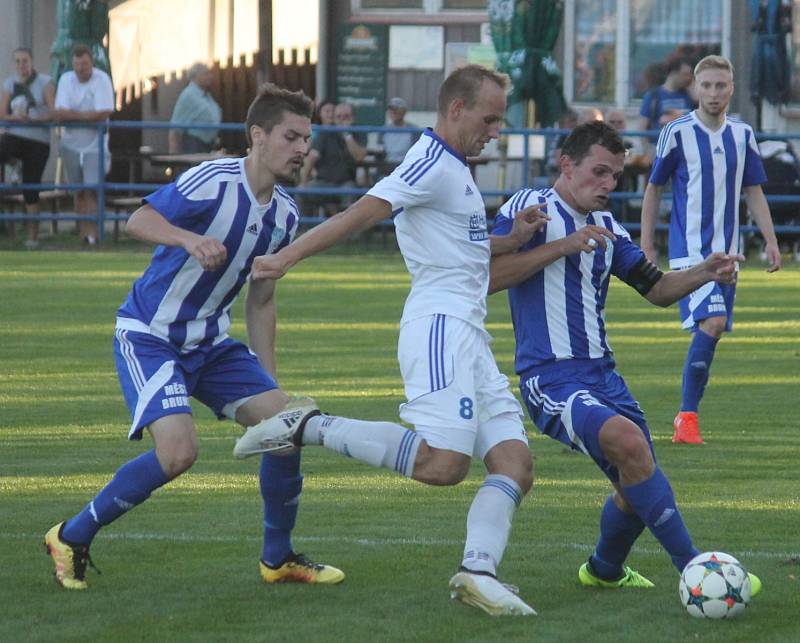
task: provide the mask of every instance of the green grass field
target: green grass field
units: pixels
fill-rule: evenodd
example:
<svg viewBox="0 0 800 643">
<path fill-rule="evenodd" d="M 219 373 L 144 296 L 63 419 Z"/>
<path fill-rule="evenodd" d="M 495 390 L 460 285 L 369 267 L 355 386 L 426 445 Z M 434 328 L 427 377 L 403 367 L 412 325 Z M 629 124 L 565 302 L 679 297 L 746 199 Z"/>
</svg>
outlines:
<svg viewBox="0 0 800 643">
<path fill-rule="evenodd" d="M 661 464 L 672 481 L 686 521 L 699 548 L 731 552 L 762 577 L 764 589 L 742 618 L 726 623 L 689 618 L 677 600 L 677 574 L 655 540 L 645 533 L 628 561 L 657 584 L 655 590 L 593 591 L 579 586 L 576 571 L 596 542 L 598 513 L 609 486 L 591 462 L 538 435 L 528 420 L 537 473 L 534 490 L 519 510 L 501 574 L 539 611 L 539 617 L 494 619 L 450 600 L 446 583 L 460 561 L 467 509 L 483 474 L 477 463 L 467 481 L 454 488 L 430 488 L 316 449 L 305 450 L 305 484 L 295 548 L 345 569 L 348 579 L 338 587 L 264 586 L 256 570 L 262 532 L 257 459 L 234 461 L 230 452 L 240 429 L 195 404 L 202 454 L 193 469 L 97 536 L 91 552 L 103 575 L 90 572 L 88 592 L 65 592 L 55 582 L 41 539 L 49 526 L 77 512 L 123 463 L 151 446 L 125 440 L 129 420 L 116 380 L 111 348 L 115 310 L 149 259 L 145 252 L 1 253 L 0 263 L 0 640 L 297 641 L 797 641 L 800 637 L 800 487 L 798 483 L 800 384 L 800 275 L 797 265 L 770 276 L 754 264 L 741 275 L 735 333 L 721 342 L 702 409 L 704 447 L 673 447 L 670 424 L 679 401 L 680 373 L 688 337 L 678 329 L 676 309 L 656 309 L 618 282 L 611 287 L 608 322 L 621 371 L 648 415 Z M 352 250 L 302 263 L 279 287 L 278 378 L 288 392 L 313 394 L 326 411 L 370 419 L 396 419 L 403 392 L 395 357 L 397 323 L 409 283 L 399 255 L 390 252 L 361 257 Z M 488 325 L 502 370 L 513 373 L 513 341 L 504 294 L 491 297 Z M 244 338 L 241 302 L 236 307 L 234 335 Z"/>
</svg>

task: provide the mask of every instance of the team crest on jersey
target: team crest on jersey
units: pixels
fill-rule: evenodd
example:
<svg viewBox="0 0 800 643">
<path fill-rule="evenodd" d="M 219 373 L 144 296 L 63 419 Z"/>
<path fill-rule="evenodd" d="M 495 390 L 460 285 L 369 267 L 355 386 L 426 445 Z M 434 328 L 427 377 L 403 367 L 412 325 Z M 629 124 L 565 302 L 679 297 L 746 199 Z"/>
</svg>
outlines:
<svg viewBox="0 0 800 643">
<path fill-rule="evenodd" d="M 486 222 L 485 211 L 477 211 L 470 214 L 469 229 L 469 235 L 470 241 L 482 241 L 488 239 L 488 235 Z"/>
</svg>

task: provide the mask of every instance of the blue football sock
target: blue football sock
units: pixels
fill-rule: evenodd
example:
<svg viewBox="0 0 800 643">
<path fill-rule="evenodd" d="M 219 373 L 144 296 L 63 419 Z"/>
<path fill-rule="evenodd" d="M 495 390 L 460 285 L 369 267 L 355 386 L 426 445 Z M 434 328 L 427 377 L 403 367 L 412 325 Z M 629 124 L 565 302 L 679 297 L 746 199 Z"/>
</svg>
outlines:
<svg viewBox="0 0 800 643">
<path fill-rule="evenodd" d="M 619 578 L 622 574 L 623 564 L 636 540 L 644 529 L 645 525 L 638 515 L 625 513 L 615 504 L 610 495 L 601 511 L 600 526 L 600 536 L 594 552 L 590 559 L 591 566 L 597 576 L 603 579 L 610 580 Z"/>
<path fill-rule="evenodd" d="M 648 480 L 632 485 L 622 487 L 628 502 L 635 508 L 636 512 L 670 556 L 676 568 L 681 572 L 687 563 L 699 552 L 694 546 L 677 507 L 669 481 L 658 466 L 653 475 Z"/>
<path fill-rule="evenodd" d="M 710 367 L 714 357 L 715 349 L 719 339 L 711 336 L 698 329 L 694 334 L 688 350 L 683 370 L 681 411 L 688 412 L 697 412 L 709 378 Z"/>
<path fill-rule="evenodd" d="M 300 472 L 300 451 L 287 456 L 263 454 L 260 469 L 260 484 L 264 507 L 264 535 L 262 560 L 273 567 L 281 564 L 292 551 L 291 532 L 294 527 L 299 506 L 299 499 L 302 489 L 303 478 Z"/>
<path fill-rule="evenodd" d="M 66 523 L 61 534 L 65 541 L 77 544 L 89 544 L 102 526 L 108 525 L 129 510 L 145 501 L 154 490 L 165 484 L 168 480 L 153 450 L 143 454 L 120 467 L 112 479 L 82 511 Z"/>
</svg>

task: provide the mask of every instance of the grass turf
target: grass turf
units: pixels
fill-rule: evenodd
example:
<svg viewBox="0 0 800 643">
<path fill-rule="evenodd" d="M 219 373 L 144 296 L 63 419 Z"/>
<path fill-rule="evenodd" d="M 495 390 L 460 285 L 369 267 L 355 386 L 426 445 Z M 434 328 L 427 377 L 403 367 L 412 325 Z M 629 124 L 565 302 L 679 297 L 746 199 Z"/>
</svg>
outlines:
<svg viewBox="0 0 800 643">
<path fill-rule="evenodd" d="M 592 462 L 543 437 L 527 421 L 536 462 L 536 487 L 520 509 L 501 572 L 539 612 L 539 617 L 495 619 L 448 600 L 447 581 L 460 560 L 466 512 L 483 475 L 477 463 L 467 481 L 454 488 L 430 488 L 314 448 L 304 451 L 305 488 L 295 538 L 296 549 L 345 569 L 348 579 L 339 587 L 263 586 L 257 572 L 262 525 L 256 460 L 233 461 L 230 450 L 240 429 L 195 404 L 202 454 L 193 469 L 97 536 L 92 554 L 104 574 L 89 573 L 89 592 L 65 592 L 52 581 L 52 567 L 41 545 L 46 528 L 78 511 L 122 463 L 151 446 L 125 441 L 128 416 L 116 383 L 111 346 L 115 310 L 149 259 L 145 253 L 0 253 L 0 474 L 0 641 L 22 640 L 520 641 L 533 639 L 559 641 L 794 641 L 800 628 L 800 553 L 797 542 L 800 507 L 797 479 L 800 304 L 797 266 L 768 276 L 759 265 L 745 268 L 739 284 L 735 332 L 720 343 L 702 410 L 703 448 L 671 445 L 671 421 L 679 401 L 680 373 L 688 339 L 678 328 L 676 310 L 653 308 L 626 286 L 614 283 L 609 298 L 609 335 L 622 373 L 647 413 L 660 462 L 673 483 L 682 511 L 698 547 L 731 552 L 762 577 L 764 590 L 743 617 L 727 623 L 690 619 L 678 602 L 676 573 L 655 540 L 645 533 L 628 561 L 657 584 L 655 590 L 593 591 L 579 586 L 576 573 L 596 539 L 598 513 L 609 487 Z M 370 419 L 395 419 L 403 395 L 395 355 L 397 324 L 409 283 L 399 256 L 390 252 L 368 256 L 326 255 L 301 264 L 278 287 L 278 354 L 280 383 L 288 392 L 313 394 L 327 411 Z M 513 339 L 504 294 L 490 298 L 489 328 L 501 369 L 513 374 Z M 235 309 L 233 335 L 245 338 L 241 301 Z"/>
</svg>

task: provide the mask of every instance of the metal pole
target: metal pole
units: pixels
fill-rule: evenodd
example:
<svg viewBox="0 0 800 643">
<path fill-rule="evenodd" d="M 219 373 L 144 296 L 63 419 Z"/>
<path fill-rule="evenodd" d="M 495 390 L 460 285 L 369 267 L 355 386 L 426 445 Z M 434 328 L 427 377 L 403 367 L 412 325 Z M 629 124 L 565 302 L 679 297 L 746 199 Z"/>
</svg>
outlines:
<svg viewBox="0 0 800 643">
<path fill-rule="evenodd" d="M 97 210 L 98 234 L 98 243 L 102 244 L 104 240 L 105 216 L 105 187 L 106 183 L 105 168 L 105 132 L 107 128 L 107 121 L 102 121 L 97 124 L 98 140 L 98 183 L 96 187 L 97 195 Z"/>
</svg>

